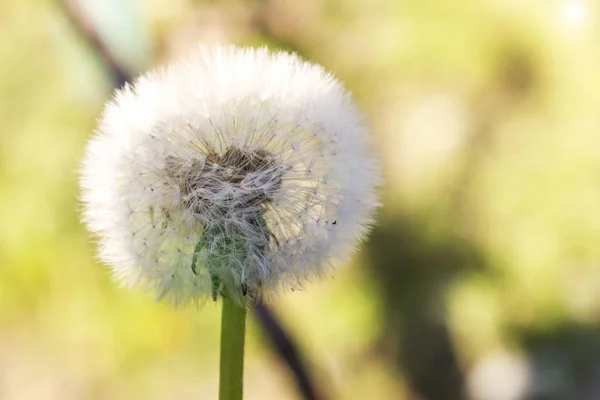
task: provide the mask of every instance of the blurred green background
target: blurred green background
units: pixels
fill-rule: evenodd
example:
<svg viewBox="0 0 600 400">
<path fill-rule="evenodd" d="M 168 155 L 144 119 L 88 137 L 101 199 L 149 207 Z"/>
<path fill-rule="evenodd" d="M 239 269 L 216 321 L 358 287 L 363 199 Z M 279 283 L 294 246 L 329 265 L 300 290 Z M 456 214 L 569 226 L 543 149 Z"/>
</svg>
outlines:
<svg viewBox="0 0 600 400">
<path fill-rule="evenodd" d="M 330 399 L 483 400 L 600 400 L 600 3 L 592 0 L 302 0 L 205 1 L 177 0 L 89 0 L 70 3 L 100 36 L 115 57 L 132 75 L 179 57 L 199 43 L 228 42 L 291 49 L 331 70 L 351 88 L 370 123 L 384 161 L 386 177 L 380 223 L 352 264 L 301 292 L 286 293 L 273 307 L 299 343 L 319 387 Z M 123 289 L 111 282 L 106 268 L 94 261 L 94 244 L 78 221 L 77 170 L 84 146 L 115 83 L 101 58 L 64 12 L 66 3 L 46 0 L 0 0 L 0 399 L 216 399 L 218 376 L 219 306 L 209 302 L 200 312 L 193 307 L 176 309 L 155 302 L 151 294 Z M 250 321 L 246 370 L 246 399 L 300 399 L 288 370 L 274 354 L 254 319 Z"/>
</svg>

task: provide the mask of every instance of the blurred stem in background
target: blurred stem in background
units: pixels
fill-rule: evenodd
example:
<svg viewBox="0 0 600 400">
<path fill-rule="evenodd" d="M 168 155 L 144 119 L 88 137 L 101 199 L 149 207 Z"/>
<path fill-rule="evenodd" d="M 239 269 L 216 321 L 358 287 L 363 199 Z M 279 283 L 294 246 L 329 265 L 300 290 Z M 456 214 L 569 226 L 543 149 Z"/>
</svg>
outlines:
<svg viewBox="0 0 600 400">
<path fill-rule="evenodd" d="M 319 395 L 310 377 L 298 347 L 289 334 L 286 332 L 276 316 L 266 305 L 259 303 L 255 306 L 254 310 L 261 326 L 272 345 L 273 349 L 288 366 L 292 372 L 298 388 L 304 399 L 309 400 L 325 400 L 325 397 Z"/>
<path fill-rule="evenodd" d="M 444 305 L 444 295 L 451 284 L 462 274 L 469 272 L 469 268 L 480 264 L 479 255 L 469 244 L 449 236 L 434 242 L 423 231 L 422 225 L 400 215 L 388 219 L 374 230 L 373 239 L 369 242 L 368 253 L 374 266 L 374 275 L 382 289 L 384 313 L 391 318 L 386 319 L 381 344 L 383 356 L 391 358 L 397 369 L 405 374 L 412 390 L 418 398 L 427 399 L 462 400 L 467 399 L 465 378 L 457 357 L 451 338 Z"/>
<path fill-rule="evenodd" d="M 294 340 L 284 328 L 274 313 L 265 304 L 257 304 L 254 309 L 259 323 L 266 336 L 272 344 L 272 349 L 285 363 L 292 374 L 299 390 L 305 400 L 326 400 L 325 396 L 319 393 L 309 374 L 299 348 Z M 76 1 L 70 0 L 59 0 L 59 4 L 73 26 L 85 41 L 95 52 L 109 74 L 116 88 L 121 87 L 133 79 L 133 74 L 128 71 L 117 58 L 108 46 L 100 36 L 97 30 L 86 17 Z M 241 344 L 242 364 L 242 374 L 243 372 L 243 341 L 230 335 L 232 331 L 228 330 L 229 324 L 239 324 L 239 319 L 232 315 L 230 319 L 226 314 L 226 305 L 224 300 L 223 322 L 222 326 L 221 371 L 222 376 L 225 370 L 225 379 L 221 381 L 221 400 L 238 400 L 235 393 L 223 393 L 223 385 L 230 385 L 229 378 L 236 380 L 235 385 L 239 385 L 239 393 L 241 393 L 242 380 L 229 375 L 231 361 L 235 363 L 240 360 L 234 359 L 235 354 L 223 356 L 223 345 L 233 345 L 239 353 L 239 348 Z M 231 338 L 231 343 L 223 343 L 223 341 L 228 342 Z M 245 311 L 243 319 L 245 322 Z"/>
<path fill-rule="evenodd" d="M 116 88 L 121 87 L 126 83 L 131 80 L 132 76 L 121 64 L 116 58 L 100 36 L 95 28 L 85 16 L 80 7 L 78 1 L 68 0 L 59 0 L 62 9 L 72 25 L 76 28 L 78 32 L 89 45 L 98 55 L 102 63 L 105 63 L 106 71 L 110 74 Z"/>
</svg>

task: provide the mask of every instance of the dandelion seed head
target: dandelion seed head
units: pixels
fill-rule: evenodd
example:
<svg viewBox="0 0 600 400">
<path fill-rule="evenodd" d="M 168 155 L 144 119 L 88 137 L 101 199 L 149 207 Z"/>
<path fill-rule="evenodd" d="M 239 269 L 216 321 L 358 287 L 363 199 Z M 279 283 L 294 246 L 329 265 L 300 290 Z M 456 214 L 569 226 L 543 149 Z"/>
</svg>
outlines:
<svg viewBox="0 0 600 400">
<path fill-rule="evenodd" d="M 118 280 L 130 286 L 141 285 L 174 302 L 201 301 L 208 296 L 231 295 L 241 300 L 269 297 L 283 289 L 296 288 L 327 271 L 337 259 L 346 259 L 368 231 L 377 202 L 376 190 L 380 182 L 380 169 L 362 116 L 343 86 L 322 68 L 287 53 L 227 46 L 202 48 L 184 62 L 150 72 L 118 92 L 105 109 L 95 134 L 88 143 L 80 178 L 85 223 L 99 238 L 100 258 L 109 265 Z"/>
</svg>

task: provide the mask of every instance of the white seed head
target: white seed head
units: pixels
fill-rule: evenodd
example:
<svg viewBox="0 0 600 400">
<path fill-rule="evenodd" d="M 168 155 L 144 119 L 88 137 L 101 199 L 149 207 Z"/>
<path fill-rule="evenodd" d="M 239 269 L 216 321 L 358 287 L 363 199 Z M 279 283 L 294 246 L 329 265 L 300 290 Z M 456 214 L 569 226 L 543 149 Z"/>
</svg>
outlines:
<svg viewBox="0 0 600 400">
<path fill-rule="evenodd" d="M 203 300 L 208 294 L 233 296 L 240 300 L 271 296 L 283 288 L 294 288 L 325 272 L 333 260 L 347 258 L 369 229 L 377 202 L 376 190 L 380 182 L 380 171 L 363 118 L 344 87 L 322 68 L 304 61 L 294 54 L 229 46 L 202 48 L 184 62 L 146 74 L 116 93 L 114 100 L 107 104 L 98 128 L 85 153 L 80 179 L 85 223 L 99 238 L 100 258 L 112 267 L 116 278 L 127 285 L 144 285 L 176 303 Z"/>
</svg>

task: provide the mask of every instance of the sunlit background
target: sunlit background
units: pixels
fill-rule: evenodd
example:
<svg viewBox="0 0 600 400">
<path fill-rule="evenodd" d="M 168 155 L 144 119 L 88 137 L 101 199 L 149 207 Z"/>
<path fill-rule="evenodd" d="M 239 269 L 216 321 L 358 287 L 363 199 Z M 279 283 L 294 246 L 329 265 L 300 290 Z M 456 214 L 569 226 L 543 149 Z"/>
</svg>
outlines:
<svg viewBox="0 0 600 400">
<path fill-rule="evenodd" d="M 251 1 L 119 0 L 56 1 L 42 0 L 0 0 L 0 400 L 54 399 L 217 399 L 220 305 L 176 309 L 154 301 L 153 295 L 124 289 L 111 282 L 107 269 L 94 260 L 95 247 L 78 220 L 77 173 L 83 147 L 117 81 L 95 45 L 72 17 L 76 14 L 99 39 L 126 73 L 136 75 L 150 67 L 181 57 L 200 43 L 233 43 L 293 50 L 326 67 L 346 83 L 367 116 L 384 161 L 386 180 L 378 227 L 352 263 L 303 291 L 285 294 L 272 306 L 302 351 L 315 384 L 325 399 L 364 400 L 591 400 L 600 399 L 600 3 L 590 0 L 255 0 Z M 245 379 L 246 400 L 301 400 L 292 375 L 275 352 L 255 319 L 250 320 Z"/>
</svg>

